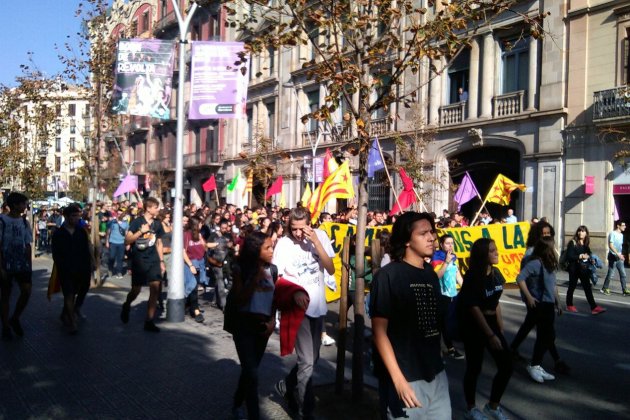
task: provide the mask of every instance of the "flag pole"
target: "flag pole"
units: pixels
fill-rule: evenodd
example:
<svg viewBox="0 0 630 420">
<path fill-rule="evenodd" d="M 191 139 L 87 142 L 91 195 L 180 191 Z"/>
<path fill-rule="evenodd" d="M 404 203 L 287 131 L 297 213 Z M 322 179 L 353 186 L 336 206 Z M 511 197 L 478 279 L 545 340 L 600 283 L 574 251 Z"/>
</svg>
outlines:
<svg viewBox="0 0 630 420">
<path fill-rule="evenodd" d="M 217 205 L 217 209 L 220 205 L 218 193 L 218 190 L 215 186 L 214 193 L 215 191 L 215 196 Z"/>
<path fill-rule="evenodd" d="M 375 139 L 383 164 L 389 183 L 395 195 L 395 200 L 397 204 L 399 209 L 401 208 L 398 198 L 398 194 L 395 191 L 393 183 L 388 170 L 380 144 L 380 143 L 377 136 Z"/>
<path fill-rule="evenodd" d="M 480 195 L 473 181 L 473 185 L 478 198 L 480 199 L 480 201 L 484 202 L 483 198 Z M 467 170 L 466 173 L 471 181 L 472 183 L 472 178 L 469 174 Z M 482 209 L 485 208 L 486 211 L 487 212 L 489 213 L 488 209 L 486 208 L 485 207 L 485 205 L 482 205 Z"/>
<path fill-rule="evenodd" d="M 477 212 L 474 218 L 470 224 L 472 226 L 473 226 L 477 219 L 481 211 L 485 206 L 487 202 L 491 192 L 492 192 L 492 188 L 496 182 L 496 178 L 491 187 L 491 188 L 481 206 Z M 498 175 L 497 178 L 498 180 Z"/>
</svg>

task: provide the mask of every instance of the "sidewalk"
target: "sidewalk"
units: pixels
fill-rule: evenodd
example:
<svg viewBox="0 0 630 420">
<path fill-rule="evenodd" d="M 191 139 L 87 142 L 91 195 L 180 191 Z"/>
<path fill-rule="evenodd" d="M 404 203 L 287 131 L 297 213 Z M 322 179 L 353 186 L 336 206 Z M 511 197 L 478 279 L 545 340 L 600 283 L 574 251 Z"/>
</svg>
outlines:
<svg viewBox="0 0 630 420">
<path fill-rule="evenodd" d="M 26 336 L 0 343 L 0 419 L 39 418 L 97 418 L 101 419 L 146 418 L 158 419 L 191 418 L 226 419 L 230 413 L 232 396 L 236 386 L 240 369 L 231 336 L 222 329 L 222 313 L 203 298 L 199 299 L 206 319 L 204 324 L 198 324 L 188 317 L 183 323 L 160 322 L 161 333 L 145 333 L 142 329 L 148 291 L 144 290 L 132 307 L 130 323 L 123 325 L 119 318 L 121 305 L 129 288 L 129 278 L 108 280 L 103 288 L 91 289 L 83 309 L 86 320 L 81 321 L 79 334 L 71 336 L 64 330 L 59 319 L 62 302 L 61 294 L 55 295 L 50 303 L 46 300 L 46 288 L 52 262 L 48 256 L 41 256 L 34 261 L 33 294 L 22 321 Z M 278 336 L 273 334 L 261 365 L 260 377 L 261 413 L 265 419 L 289 419 L 283 403 L 273 392 L 274 383 L 284 377 L 295 361 L 294 356 L 280 358 Z M 334 363 L 337 347 L 322 347 L 322 357 L 315 370 L 314 384 L 334 383 Z"/>
</svg>

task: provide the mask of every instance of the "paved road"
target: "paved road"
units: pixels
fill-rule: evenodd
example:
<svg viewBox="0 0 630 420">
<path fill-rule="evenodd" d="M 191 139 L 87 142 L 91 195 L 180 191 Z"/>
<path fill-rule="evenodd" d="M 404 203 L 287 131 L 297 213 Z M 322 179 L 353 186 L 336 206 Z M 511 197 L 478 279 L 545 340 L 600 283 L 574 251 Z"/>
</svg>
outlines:
<svg viewBox="0 0 630 420">
<path fill-rule="evenodd" d="M 132 308 L 130 324 L 124 325 L 119 320 L 120 306 L 128 289 L 128 280 L 108 282 L 106 287 L 92 290 L 86 302 L 84 312 L 88 319 L 81 323 L 79 335 L 68 336 L 58 319 L 62 298 L 56 295 L 50 303 L 44 297 L 51 260 L 41 256 L 35 263 L 34 290 L 31 302 L 23 319 L 26 337 L 8 342 L 0 342 L 0 419 L 44 418 L 63 419 L 69 418 L 120 419 L 134 418 L 171 419 L 180 418 L 227 419 L 239 371 L 238 362 L 230 336 L 222 330 L 222 316 L 207 300 L 200 300 L 207 316 L 204 325 L 188 320 L 178 324 L 161 323 L 161 334 L 144 333 L 142 324 L 147 294 L 143 293 Z M 630 411 L 627 394 L 630 360 L 627 349 L 630 341 L 627 318 L 630 313 L 630 299 L 615 295 L 607 297 L 597 294 L 598 302 L 609 309 L 597 318 L 583 313 L 563 315 L 558 321 L 558 346 L 561 354 L 573 368 L 572 375 L 560 377 L 553 383 L 535 384 L 527 376 L 523 365 L 518 367 L 502 402 L 513 418 L 542 419 L 575 419 L 630 418 Z M 278 340 L 274 334 L 261 367 L 261 400 L 263 416 L 270 419 L 287 419 L 286 410 L 272 391 L 273 384 L 284 376 L 294 361 L 294 357 L 280 358 Z M 461 384 L 465 362 L 447 360 L 447 367 L 455 418 L 462 418 L 464 406 Z M 508 291 L 502 301 L 509 337 L 513 336 L 523 316 L 524 309 L 515 291 Z M 315 384 L 333 383 L 335 346 L 322 349 L 323 360 L 317 365 Z M 492 371 L 492 361 L 487 358 L 479 385 L 479 404 L 488 396 Z M 585 312 L 587 305 L 578 289 L 576 305 Z M 530 353 L 534 341 L 530 337 L 521 348 L 524 354 Z M 374 385 L 374 378 L 368 375 L 365 382 Z"/>
</svg>

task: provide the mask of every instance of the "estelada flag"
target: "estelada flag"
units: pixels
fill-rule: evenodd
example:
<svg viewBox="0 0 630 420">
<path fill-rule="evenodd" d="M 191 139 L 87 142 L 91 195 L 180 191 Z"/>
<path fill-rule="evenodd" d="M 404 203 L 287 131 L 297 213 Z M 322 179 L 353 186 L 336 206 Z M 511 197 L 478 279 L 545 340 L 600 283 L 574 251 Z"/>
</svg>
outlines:
<svg viewBox="0 0 630 420">
<path fill-rule="evenodd" d="M 243 198 L 244 197 L 246 193 L 251 193 L 253 188 L 253 171 L 250 170 L 248 175 L 246 183 L 245 188 L 242 193 Z"/>
<path fill-rule="evenodd" d="M 216 190 L 217 186 L 216 187 L 216 182 L 214 174 L 203 184 L 202 185 L 203 191 L 206 192 L 210 192 L 214 190 Z"/>
<path fill-rule="evenodd" d="M 354 191 L 348 162 L 346 159 L 339 168 L 328 177 L 316 188 L 311 197 L 308 207 L 311 214 L 311 220 L 313 224 L 316 220 L 328 201 L 333 198 L 350 198 L 354 197 Z"/>
<path fill-rule="evenodd" d="M 279 176 L 273 183 L 269 188 L 267 191 L 266 197 L 267 199 L 271 197 L 273 195 L 278 194 L 282 192 L 283 180 L 282 176 Z"/>
<path fill-rule="evenodd" d="M 523 184 L 518 184 L 501 174 L 499 174 L 496 179 L 491 188 L 487 196 L 486 201 L 496 203 L 505 206 L 509 205 L 510 201 L 510 195 L 514 190 L 518 189 L 524 191 L 527 187 Z"/>
</svg>

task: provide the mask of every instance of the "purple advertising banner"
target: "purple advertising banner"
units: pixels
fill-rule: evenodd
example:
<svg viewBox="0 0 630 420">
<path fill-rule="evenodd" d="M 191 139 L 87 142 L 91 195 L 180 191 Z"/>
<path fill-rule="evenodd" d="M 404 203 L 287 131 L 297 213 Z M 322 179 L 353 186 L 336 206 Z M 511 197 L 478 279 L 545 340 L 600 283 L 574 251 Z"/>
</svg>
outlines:
<svg viewBox="0 0 630 420">
<path fill-rule="evenodd" d="M 313 171 L 315 178 L 315 182 L 320 183 L 318 182 L 323 182 L 323 177 L 324 161 L 324 157 L 316 157 L 314 160 L 313 167 Z"/>
<path fill-rule="evenodd" d="M 171 119 L 169 106 L 171 95 L 171 89 L 175 48 L 175 41 L 169 41 L 150 39 L 129 39 L 119 41 L 118 46 L 112 102 L 112 112 L 116 114 L 146 116 L 166 120 Z"/>
<path fill-rule="evenodd" d="M 192 43 L 191 96 L 189 115 L 189 120 L 227 118 L 244 118 L 246 114 L 248 76 L 241 73 L 239 66 L 235 66 L 235 62 L 240 61 L 237 53 L 244 51 L 244 44 L 240 42 L 228 42 L 196 41 Z"/>
</svg>

